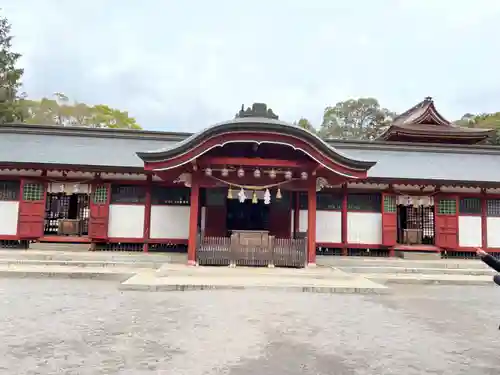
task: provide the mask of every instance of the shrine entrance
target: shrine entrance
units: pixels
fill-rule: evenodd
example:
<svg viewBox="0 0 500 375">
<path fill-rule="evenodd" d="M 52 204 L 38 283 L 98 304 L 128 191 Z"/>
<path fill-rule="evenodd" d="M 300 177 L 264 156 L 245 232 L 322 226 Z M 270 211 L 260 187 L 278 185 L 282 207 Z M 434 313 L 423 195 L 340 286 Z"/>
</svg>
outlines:
<svg viewBox="0 0 500 375">
<path fill-rule="evenodd" d="M 255 103 L 251 108 L 241 109 L 233 120 L 218 124 L 188 138 L 177 146 L 158 151 L 136 153 L 144 162 L 145 168 L 164 180 L 183 182 L 191 189 L 189 225 L 188 264 L 192 264 L 276 266 L 302 267 L 316 262 L 316 192 L 329 185 L 334 186 L 353 180 L 361 180 L 367 178 L 367 172 L 376 162 L 353 159 L 339 153 L 315 135 L 297 126 L 280 121 L 277 115 L 263 103 Z M 292 234 L 298 231 L 292 227 L 292 204 L 297 202 L 297 192 L 307 192 L 308 207 L 307 222 L 308 233 L 306 238 L 293 238 Z M 227 191 L 227 199 L 220 193 L 217 199 L 208 194 L 205 203 L 204 231 L 201 231 L 200 207 L 203 202 L 199 195 L 202 189 L 206 191 Z M 262 193 L 262 198 L 256 196 Z"/>
<path fill-rule="evenodd" d="M 397 225 L 398 229 L 397 242 L 401 244 L 412 245 L 435 245 L 434 202 L 433 197 L 423 197 L 399 196 L 397 202 Z"/>
<path fill-rule="evenodd" d="M 228 199 L 227 204 L 227 217 L 226 226 L 228 231 L 231 232 L 236 230 L 259 231 L 269 231 L 270 229 L 269 215 L 270 211 L 270 205 L 266 205 L 263 200 L 258 200 L 255 203 L 249 200 L 243 202 L 233 199 Z"/>
</svg>

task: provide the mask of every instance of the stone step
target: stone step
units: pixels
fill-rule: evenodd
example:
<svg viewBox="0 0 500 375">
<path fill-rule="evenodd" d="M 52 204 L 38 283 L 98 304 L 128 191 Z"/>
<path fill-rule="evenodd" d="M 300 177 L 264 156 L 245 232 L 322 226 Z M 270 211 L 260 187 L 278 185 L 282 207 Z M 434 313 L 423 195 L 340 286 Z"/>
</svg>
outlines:
<svg viewBox="0 0 500 375">
<path fill-rule="evenodd" d="M 405 284 L 412 285 L 410 284 L 429 285 L 494 285 L 491 276 L 479 275 L 433 275 L 411 274 L 401 275 L 403 274 L 365 274 L 364 277 L 375 282 L 383 285 L 398 284 Z"/>
<path fill-rule="evenodd" d="M 356 257 L 321 256 L 318 256 L 316 263 L 319 266 L 334 267 L 340 268 L 345 267 L 391 267 L 414 268 L 437 268 L 458 269 L 462 268 L 469 269 L 489 269 L 484 263 L 477 259 L 468 260 L 456 259 L 425 260 L 408 260 L 397 258 L 378 258 Z"/>
<path fill-rule="evenodd" d="M 322 267 L 294 269 L 296 268 L 283 268 L 277 267 L 273 268 L 263 267 L 231 267 L 225 266 L 221 267 L 205 266 L 194 267 L 185 265 L 169 264 L 163 264 L 156 272 L 156 277 L 176 277 L 180 276 L 185 277 L 201 277 L 212 278 L 210 277 L 225 278 L 269 277 L 271 278 L 294 277 L 302 279 L 327 279 L 333 277 L 339 279 L 352 279 L 361 278 L 361 275 L 351 274 L 338 269 Z"/>
<path fill-rule="evenodd" d="M 57 251 L 80 252 L 84 252 L 89 251 L 90 247 L 90 243 L 79 243 L 75 244 L 69 243 L 55 243 L 37 242 L 30 244 L 30 250 L 42 250 Z"/>
<path fill-rule="evenodd" d="M 21 265 L 26 266 L 46 266 L 50 267 L 52 266 L 88 268 L 116 267 L 137 268 L 143 268 L 158 269 L 164 262 L 144 261 L 133 261 L 133 260 L 124 262 L 110 261 L 99 261 L 77 260 L 45 260 L 23 259 L 0 259 L 0 266 L 17 266 Z"/>
<path fill-rule="evenodd" d="M 495 274 L 494 270 L 487 268 L 483 269 L 475 268 L 470 269 L 464 268 L 436 268 L 426 267 L 422 268 L 388 267 L 389 266 L 381 267 L 371 267 L 355 266 L 351 267 L 340 267 L 341 270 L 349 273 L 360 274 L 402 274 L 400 275 L 409 274 L 440 275 L 480 275 L 491 276 Z"/>
<path fill-rule="evenodd" d="M 9 278 L 59 278 L 57 279 L 75 278 L 124 281 L 138 273 L 149 271 L 149 269 L 124 267 L 89 267 L 59 266 L 45 266 L 23 265 L 0 265 L 0 277 Z"/>
<path fill-rule="evenodd" d="M 26 250 L 17 250 L 11 249 L 9 250 L 0 250 L 0 259 L 7 260 L 42 260 L 65 261 L 74 261 L 87 262 L 91 261 L 126 262 L 135 262 L 176 263 L 181 262 L 186 263 L 186 255 L 175 253 L 139 253 L 133 252 L 129 253 L 123 252 L 74 252 L 35 250 L 30 249 Z"/>
<path fill-rule="evenodd" d="M 338 277 L 338 272 L 326 272 L 332 274 L 327 278 L 317 278 L 303 277 L 299 275 L 276 277 L 259 274 L 260 271 L 252 272 L 244 270 L 240 273 L 236 272 L 231 275 L 221 275 L 219 270 L 211 266 L 207 271 L 200 271 L 196 276 L 189 272 L 185 273 L 180 272 L 166 277 L 159 277 L 157 273 L 147 272 L 140 273 L 132 277 L 120 285 L 120 290 L 151 291 L 179 291 L 225 289 L 239 289 L 274 290 L 304 292 L 329 293 L 387 293 L 389 288 L 364 278 L 350 278 Z M 198 270 L 202 267 L 191 267 Z"/>
</svg>

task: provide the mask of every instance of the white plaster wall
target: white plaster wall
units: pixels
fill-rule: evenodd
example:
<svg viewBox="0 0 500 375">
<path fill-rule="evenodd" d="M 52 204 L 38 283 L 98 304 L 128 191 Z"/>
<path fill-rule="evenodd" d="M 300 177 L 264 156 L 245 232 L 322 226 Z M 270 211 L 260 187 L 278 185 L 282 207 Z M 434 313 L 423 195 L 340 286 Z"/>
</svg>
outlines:
<svg viewBox="0 0 500 375">
<path fill-rule="evenodd" d="M 500 248 L 500 217 L 488 217 L 487 220 L 487 246 L 490 247 L 495 247 Z"/>
<path fill-rule="evenodd" d="M 150 238 L 188 239 L 189 235 L 189 224 L 190 206 L 184 206 L 152 205 L 151 210 Z M 202 209 L 202 226 L 204 226 L 204 214 Z"/>
<path fill-rule="evenodd" d="M 357 244 L 382 244 L 382 213 L 376 213 L 354 212 L 348 212 L 347 217 L 347 235 L 348 243 Z"/>
<path fill-rule="evenodd" d="M 0 235 L 16 235 L 17 233 L 18 216 L 19 206 L 19 201 L 0 201 Z"/>
<path fill-rule="evenodd" d="M 108 236 L 112 238 L 122 237 L 123 238 L 143 238 L 145 208 L 144 205 L 124 205 L 114 204 L 110 206 L 108 232 Z"/>
<path fill-rule="evenodd" d="M 480 247 L 482 244 L 482 237 L 481 216 L 459 216 L 459 246 L 464 247 Z"/>
<path fill-rule="evenodd" d="M 342 243 L 342 231 L 341 216 L 341 212 L 335 211 L 323 211 L 321 210 L 316 212 L 316 242 L 333 243 Z"/>
<path fill-rule="evenodd" d="M 341 212 L 335 211 L 324 211 L 320 210 L 316 212 L 316 242 L 333 243 L 341 243 L 342 239 Z M 299 210 L 299 232 L 306 232 L 308 229 L 308 210 Z"/>
<path fill-rule="evenodd" d="M 299 232 L 307 232 L 308 228 L 308 210 L 299 210 Z"/>
<path fill-rule="evenodd" d="M 201 218 L 200 223 L 201 231 L 204 231 L 206 227 L 206 207 L 202 207 L 201 210 Z M 189 219 L 189 214 L 188 215 L 188 221 Z M 189 212 L 189 210 L 187 211 Z"/>
</svg>

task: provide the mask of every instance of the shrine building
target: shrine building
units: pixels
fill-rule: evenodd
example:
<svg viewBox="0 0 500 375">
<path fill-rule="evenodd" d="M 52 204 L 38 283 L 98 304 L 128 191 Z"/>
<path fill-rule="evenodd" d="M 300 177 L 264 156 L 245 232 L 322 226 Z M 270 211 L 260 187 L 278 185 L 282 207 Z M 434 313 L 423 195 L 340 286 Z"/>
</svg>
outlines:
<svg viewBox="0 0 500 375">
<path fill-rule="evenodd" d="M 401 115 L 374 141 L 323 140 L 306 130 L 282 121 L 264 104 L 255 103 L 251 108 L 241 109 L 234 119 L 213 125 L 196 134 L 165 132 L 17 124 L 0 125 L 0 248 L 27 248 L 33 242 L 87 243 L 92 250 L 150 251 L 186 251 L 188 264 L 304 267 L 316 263 L 316 254 L 392 256 L 400 252 L 428 252 L 467 257 L 477 247 L 500 253 L 500 147 L 483 144 L 496 132 L 492 130 L 457 127 L 437 112 L 432 98 L 427 98 Z"/>
</svg>

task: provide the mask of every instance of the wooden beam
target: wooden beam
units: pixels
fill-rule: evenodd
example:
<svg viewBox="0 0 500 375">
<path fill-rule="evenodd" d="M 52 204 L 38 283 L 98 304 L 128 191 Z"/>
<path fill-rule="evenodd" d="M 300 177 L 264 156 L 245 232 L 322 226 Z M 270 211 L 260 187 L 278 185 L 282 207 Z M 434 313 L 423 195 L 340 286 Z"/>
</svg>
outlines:
<svg viewBox="0 0 500 375">
<path fill-rule="evenodd" d="M 316 164 L 309 161 L 303 161 L 289 160 L 256 158 L 234 157 L 207 157 L 199 159 L 199 164 L 203 166 L 223 165 L 242 166 L 260 167 L 291 168 L 301 168 L 308 169 Z"/>
</svg>

